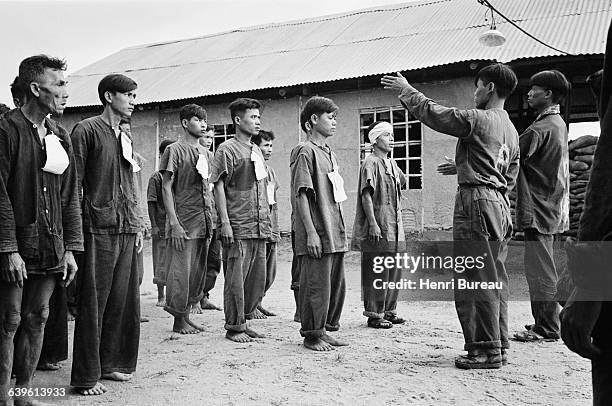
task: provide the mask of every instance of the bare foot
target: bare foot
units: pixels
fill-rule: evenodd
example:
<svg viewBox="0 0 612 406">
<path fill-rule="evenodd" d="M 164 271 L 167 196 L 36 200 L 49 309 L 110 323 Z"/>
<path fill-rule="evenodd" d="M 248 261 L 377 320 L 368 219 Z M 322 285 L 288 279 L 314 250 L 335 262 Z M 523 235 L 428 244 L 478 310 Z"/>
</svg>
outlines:
<svg viewBox="0 0 612 406">
<path fill-rule="evenodd" d="M 245 332 L 249 337 L 254 338 L 265 338 L 265 336 L 256 332 L 253 330 L 247 327 L 245 331 Z"/>
<path fill-rule="evenodd" d="M 36 369 L 38 370 L 49 371 L 55 371 L 60 369 L 60 367 L 59 363 L 55 363 L 39 362 Z"/>
<path fill-rule="evenodd" d="M 266 316 L 268 316 L 272 317 L 276 316 L 276 314 L 264 308 L 260 305 L 257 308 L 258 310 Z"/>
<path fill-rule="evenodd" d="M 85 388 L 81 387 L 76 389 L 78 393 L 85 396 L 100 395 L 108 391 L 107 390 L 107 389 L 102 383 L 98 382 L 92 387 L 90 388 Z"/>
<path fill-rule="evenodd" d="M 261 312 L 257 307 L 250 317 L 247 317 L 247 319 L 266 319 L 267 317 L 266 315 Z"/>
<path fill-rule="evenodd" d="M 253 341 L 253 340 L 250 336 L 243 332 L 232 332 L 228 331 L 226 334 L 226 338 L 232 341 L 239 343 L 247 343 Z"/>
<path fill-rule="evenodd" d="M 321 336 L 321 340 L 322 340 L 329 344 L 333 346 L 348 346 L 348 343 L 341 341 L 338 340 L 327 334 L 323 334 L 325 335 Z"/>
<path fill-rule="evenodd" d="M 319 338 L 305 338 L 304 341 L 304 345 L 305 347 L 314 351 L 329 351 L 334 350 L 334 347 L 326 342 Z"/>
<path fill-rule="evenodd" d="M 182 334 L 195 334 L 199 332 L 201 330 L 199 330 L 188 323 L 187 322 L 183 317 L 175 317 L 174 323 L 173 326 L 173 332 L 174 332 Z"/>
<path fill-rule="evenodd" d="M 200 303 L 196 303 L 192 305 L 191 306 L 190 312 L 193 314 L 202 314 L 203 312 L 202 307 L 201 309 Z"/>
<path fill-rule="evenodd" d="M 132 374 L 126 373 L 116 372 L 112 372 L 110 373 L 102 374 L 101 378 L 103 379 L 116 381 L 120 382 L 124 382 L 128 381 L 132 379 Z"/>
<path fill-rule="evenodd" d="M 207 298 L 203 298 L 200 302 L 200 305 L 203 310 L 214 310 L 221 311 L 222 309 L 214 304 Z"/>
<path fill-rule="evenodd" d="M 200 325 L 196 324 L 192 321 L 188 318 L 190 317 L 185 317 L 184 319 L 186 322 L 187 323 L 194 328 L 200 331 L 204 331 L 204 327 Z"/>
<path fill-rule="evenodd" d="M 159 297 L 158 300 L 157 304 L 156 302 L 156 307 L 162 307 L 166 306 L 166 301 L 165 297 Z"/>
</svg>

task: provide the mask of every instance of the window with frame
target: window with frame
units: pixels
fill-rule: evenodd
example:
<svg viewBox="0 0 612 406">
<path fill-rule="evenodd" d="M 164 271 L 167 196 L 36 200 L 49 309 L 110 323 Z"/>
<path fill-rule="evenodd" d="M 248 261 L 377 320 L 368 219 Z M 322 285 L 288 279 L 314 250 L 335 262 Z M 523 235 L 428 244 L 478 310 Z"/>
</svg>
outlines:
<svg viewBox="0 0 612 406">
<path fill-rule="evenodd" d="M 401 106 L 396 107 L 385 107 L 365 109 L 360 110 L 360 164 L 371 151 L 371 146 L 368 141 L 366 135 L 367 128 L 375 121 L 386 121 L 392 124 L 394 135 L 393 149 L 391 153 L 391 158 L 394 159 L 400 169 L 408 176 L 407 189 L 422 189 L 422 124 L 413 116 Z"/>
<path fill-rule="evenodd" d="M 234 137 L 235 135 L 235 128 L 234 124 L 214 124 L 208 126 L 214 128 L 214 137 L 212 147 L 212 153 L 214 154 L 221 143 L 225 142 L 225 141 Z"/>
</svg>

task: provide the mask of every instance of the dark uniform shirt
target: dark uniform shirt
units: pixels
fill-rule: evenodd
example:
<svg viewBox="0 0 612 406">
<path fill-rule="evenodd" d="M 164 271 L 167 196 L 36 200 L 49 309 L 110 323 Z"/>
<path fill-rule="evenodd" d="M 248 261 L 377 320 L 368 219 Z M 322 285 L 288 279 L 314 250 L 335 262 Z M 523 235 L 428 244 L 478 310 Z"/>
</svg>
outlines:
<svg viewBox="0 0 612 406">
<path fill-rule="evenodd" d="M 307 232 L 300 216 L 295 209 L 297 205 L 296 199 L 303 190 L 307 193 L 310 209 L 310 214 L 315 228 L 320 238 L 323 254 L 346 252 L 349 249 L 341 203 L 335 202 L 332 184 L 328 176 L 337 166 L 336 156 L 330 148 L 320 146 L 309 141 L 296 147 L 292 150 L 290 158 L 291 180 L 291 192 L 292 206 L 295 212 L 293 220 L 295 229 L 295 256 L 307 255 Z"/>
<path fill-rule="evenodd" d="M 523 230 L 533 228 L 543 234 L 552 234 L 561 233 L 569 229 L 569 167 L 568 134 L 566 124 L 557 112 L 556 114 L 545 114 L 539 117 L 519 138 L 520 150 L 520 170 L 517 183 L 517 205 L 516 212 L 518 229 Z"/>
<path fill-rule="evenodd" d="M 216 183 L 224 177 L 227 211 L 229 219 L 235 239 L 268 239 L 272 236 L 269 206 L 267 196 L 267 178 L 256 180 L 255 166 L 251 158 L 252 153 L 258 154 L 263 163 L 263 157 L 259 148 L 254 143 L 247 144 L 233 138 L 221 144 L 215 154 L 210 182 Z"/>
<path fill-rule="evenodd" d="M 75 154 L 77 172 L 82 189 L 83 197 L 83 224 L 85 232 L 96 234 L 107 234 L 136 233 L 142 231 L 144 226 L 138 200 L 138 192 L 132 166 L 122 155 L 121 135 L 117 136 L 114 129 L 103 120 L 101 116 L 97 116 L 80 121 L 73 129 L 71 136 Z"/>
<path fill-rule="evenodd" d="M 387 167 L 384 160 L 371 153 L 365 159 L 360 169 L 359 182 L 359 195 L 357 199 L 356 215 L 353 230 L 353 236 L 351 246 L 353 250 L 388 252 L 395 252 L 405 249 L 405 240 L 402 220 L 400 199 L 401 195 L 401 187 L 406 184 L 406 177 L 392 158 L 388 160 L 391 166 Z M 375 219 L 381 230 L 382 238 L 378 243 L 369 242 L 369 225 L 361 199 L 362 193 L 371 193 Z"/>
<path fill-rule="evenodd" d="M 161 172 L 157 171 L 151 175 L 149 181 L 147 191 L 147 202 L 154 203 L 156 208 L 154 217 L 156 224 L 160 231 L 161 236 L 165 234 L 166 216 L 165 206 L 163 202 L 162 191 L 162 176 Z"/>
<path fill-rule="evenodd" d="M 207 219 L 205 207 L 206 203 L 205 195 L 209 195 L 208 185 L 196 168 L 199 157 L 204 151 L 196 147 L 183 142 L 175 142 L 167 147 L 160 161 L 159 172 L 171 172 L 173 176 L 173 187 L 174 202 L 177 218 L 189 238 L 205 238 L 210 234 L 211 230 L 210 218 Z M 166 230 L 170 231 L 169 218 L 167 218 Z"/>
<path fill-rule="evenodd" d="M 268 176 L 267 180 L 268 188 L 273 188 L 273 195 L 275 204 L 270 204 L 270 215 L 272 234 L 270 241 L 275 242 L 280 242 L 280 235 L 278 219 L 278 208 L 277 193 L 279 186 L 278 179 L 274 170 L 272 167 L 266 164 L 266 167 Z"/>
<path fill-rule="evenodd" d="M 208 164 L 209 178 L 207 179 L 208 185 L 208 192 L 210 193 L 205 193 L 206 208 L 207 214 L 211 219 L 212 229 L 216 229 L 218 220 L 215 200 L 214 199 L 214 184 L 211 182 L 209 182 L 212 171 L 212 167 L 214 158 L 213 154 L 209 150 L 205 150 L 205 154 Z"/>
<path fill-rule="evenodd" d="M 474 109 L 464 110 L 442 106 L 425 97 L 422 93 L 412 90 L 406 90 L 400 96 L 401 103 L 424 124 L 435 130 L 458 138 L 455 159 L 459 186 L 486 186 L 499 190 L 504 193 L 507 201 L 508 194 L 514 187 L 519 169 L 519 160 L 520 154 L 518 138 L 518 134 L 506 111 L 502 109 Z"/>
<path fill-rule="evenodd" d="M 25 263 L 29 273 L 43 273 L 57 271 L 66 250 L 75 251 L 83 251 L 82 223 L 77 190 L 77 180 L 74 157 L 71 142 L 65 129 L 47 117 L 45 122 L 48 134 L 53 133 L 58 137 L 69 158 L 69 164 L 61 176 L 42 171 L 46 161 L 45 143 L 41 142 L 37 129 L 25 117 L 19 108 L 7 113 L 0 122 L 0 253 L 19 252 Z"/>
</svg>

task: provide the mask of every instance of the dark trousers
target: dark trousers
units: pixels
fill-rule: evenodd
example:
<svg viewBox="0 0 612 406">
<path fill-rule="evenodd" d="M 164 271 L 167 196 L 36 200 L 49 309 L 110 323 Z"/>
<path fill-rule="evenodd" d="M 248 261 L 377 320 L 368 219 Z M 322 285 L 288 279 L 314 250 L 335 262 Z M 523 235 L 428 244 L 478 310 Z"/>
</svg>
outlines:
<svg viewBox="0 0 612 406">
<path fill-rule="evenodd" d="M 206 260 L 209 240 L 205 238 L 196 238 L 184 240 L 184 250 L 178 251 L 168 239 L 167 244 L 166 252 L 167 258 L 166 303 L 164 310 L 176 317 L 183 317 L 188 316 L 190 306 L 200 301 L 203 296 L 202 292 L 204 284 L 204 279 L 206 275 Z"/>
<path fill-rule="evenodd" d="M 321 258 L 317 259 L 308 255 L 300 256 L 300 287 L 299 292 L 301 327 L 300 334 L 307 338 L 318 338 L 325 334 L 325 330 L 336 331 L 340 328 L 339 322 L 344 302 L 346 289 L 344 273 L 344 253 L 322 254 Z"/>
<path fill-rule="evenodd" d="M 84 233 L 85 251 L 83 266 L 78 273 L 77 288 L 79 292 L 75 325 L 71 385 L 77 387 L 93 387 L 103 374 L 115 372 L 128 373 L 134 372 L 137 364 L 140 330 L 140 307 L 138 257 L 135 243 L 137 234 L 114 234 L 108 235 Z"/>
<path fill-rule="evenodd" d="M 468 351 L 494 351 L 500 348 L 508 348 L 508 276 L 504 265 L 507 254 L 507 243 L 512 231 L 512 226 L 509 208 L 503 196 L 499 191 L 485 187 L 475 187 L 465 188 L 461 187 L 456 196 L 453 224 L 454 250 L 455 257 L 481 257 L 484 265 L 482 269 L 473 268 L 460 273 L 456 271 L 454 276 L 455 292 L 455 304 L 465 341 L 464 349 Z M 459 289 L 461 282 L 466 282 L 468 286 L 473 283 L 488 282 L 501 283 L 501 289 Z"/>
<path fill-rule="evenodd" d="M 401 271 L 398 267 L 386 268 L 380 273 L 374 273 L 373 268 L 374 257 L 381 256 L 392 256 L 396 253 L 377 253 L 364 251 L 361 255 L 361 272 L 362 290 L 364 305 L 364 310 L 363 315 L 370 318 L 375 318 L 382 319 L 385 315 L 391 316 L 396 314 L 397 301 L 399 290 L 395 289 L 384 288 L 378 289 L 374 287 L 374 281 L 380 279 L 380 283 L 387 282 L 398 282 L 401 277 Z"/>
<path fill-rule="evenodd" d="M 277 242 L 266 242 L 266 276 L 264 290 L 264 296 L 269 289 L 272 285 L 275 279 L 277 270 Z"/>
<path fill-rule="evenodd" d="M 225 275 L 224 294 L 225 329 L 229 331 L 242 332 L 246 330 L 246 319 L 251 318 L 264 293 L 266 273 L 266 241 L 262 239 L 246 239 L 242 240 L 236 240 L 231 244 L 223 247 L 223 266 Z"/>
<path fill-rule="evenodd" d="M 558 277 L 554 262 L 553 251 L 554 236 L 540 233 L 534 229 L 526 229 L 525 234 L 525 246 L 524 261 L 525 273 L 529 288 L 532 314 L 535 321 L 533 331 L 547 338 L 560 338 L 559 306 L 554 299 Z"/>
<path fill-rule="evenodd" d="M 153 280 L 153 284 L 165 286 L 166 282 L 166 276 L 167 268 L 165 260 L 166 256 L 166 239 L 162 238 L 157 235 L 152 235 L 152 251 L 153 273 L 154 275 Z"/>
<path fill-rule="evenodd" d="M 292 255 L 291 275 L 291 287 L 290 285 L 291 290 L 299 290 L 300 272 L 300 267 L 299 262 L 301 257 L 297 256 L 295 253 L 295 232 L 291 230 L 291 236 L 292 250 L 293 256 Z"/>
<path fill-rule="evenodd" d="M 55 288 L 49 302 L 49 316 L 45 325 L 43 345 L 39 359 L 39 363 L 57 363 L 68 359 L 68 332 L 67 309 L 67 289 L 58 283 Z"/>
<path fill-rule="evenodd" d="M 24 282 L 24 288 L 18 288 L 15 283 L 0 282 L 0 405 L 12 404 L 8 395 L 12 371 L 16 374 L 16 386 L 31 387 L 31 383 L 43 343 L 44 330 L 49 311 L 49 300 L 56 284 L 57 274 L 40 276 L 31 274 Z M 20 335 L 16 337 L 17 328 L 21 330 Z M 0 266 L 9 266 L 4 263 Z"/>
<path fill-rule="evenodd" d="M 221 259 L 222 244 L 216 229 L 213 229 L 206 262 L 206 274 L 204 284 L 204 297 L 209 298 L 209 292 L 214 288 L 216 281 L 221 269 Z"/>
</svg>

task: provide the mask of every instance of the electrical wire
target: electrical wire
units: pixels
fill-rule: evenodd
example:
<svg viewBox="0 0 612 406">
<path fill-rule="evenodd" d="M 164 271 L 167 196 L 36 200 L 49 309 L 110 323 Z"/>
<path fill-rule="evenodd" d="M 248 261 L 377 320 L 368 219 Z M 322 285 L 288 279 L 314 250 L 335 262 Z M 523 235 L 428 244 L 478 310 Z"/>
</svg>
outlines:
<svg viewBox="0 0 612 406">
<path fill-rule="evenodd" d="M 493 14 L 493 11 L 513 26 L 526 35 L 541 44 L 549 48 L 561 53 L 571 56 L 576 56 L 576 55 L 559 49 L 544 42 L 531 34 L 512 21 L 498 10 L 487 0 L 476 0 L 481 4 L 486 6 L 490 8 Z"/>
</svg>

